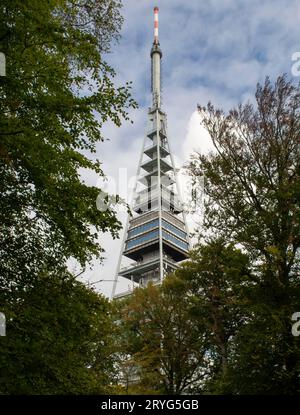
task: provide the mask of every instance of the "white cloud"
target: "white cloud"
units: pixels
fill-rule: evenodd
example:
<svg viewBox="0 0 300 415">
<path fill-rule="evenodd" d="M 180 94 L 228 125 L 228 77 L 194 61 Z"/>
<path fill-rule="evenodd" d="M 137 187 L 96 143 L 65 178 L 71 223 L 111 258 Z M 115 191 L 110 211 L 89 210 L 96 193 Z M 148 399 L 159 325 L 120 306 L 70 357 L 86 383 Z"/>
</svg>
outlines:
<svg viewBox="0 0 300 415">
<path fill-rule="evenodd" d="M 185 139 L 183 143 L 183 149 L 184 159 L 187 160 L 192 153 L 197 152 L 202 154 L 206 154 L 214 148 L 210 135 L 202 124 L 202 120 L 200 115 L 196 110 L 192 115 L 189 121 L 188 126 L 187 133 Z"/>
</svg>

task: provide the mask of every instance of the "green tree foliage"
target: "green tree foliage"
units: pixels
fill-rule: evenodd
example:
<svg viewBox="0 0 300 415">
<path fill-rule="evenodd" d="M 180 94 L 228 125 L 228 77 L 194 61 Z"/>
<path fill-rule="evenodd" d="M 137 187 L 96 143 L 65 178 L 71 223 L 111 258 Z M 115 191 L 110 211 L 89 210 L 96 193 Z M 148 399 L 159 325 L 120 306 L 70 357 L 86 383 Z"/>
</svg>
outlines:
<svg viewBox="0 0 300 415">
<path fill-rule="evenodd" d="M 98 231 L 110 231 L 115 237 L 120 227 L 112 208 L 100 213 L 96 208 L 95 202 L 99 191 L 94 187 L 89 187 L 80 180 L 80 169 L 90 169 L 102 176 L 101 164 L 94 156 L 96 143 L 102 140 L 101 127 L 105 121 L 110 120 L 119 126 L 122 119 L 128 119 L 127 108 L 136 105 L 130 97 L 129 86 L 116 88 L 113 82 L 114 71 L 103 59 L 103 53 L 109 51 L 110 42 L 118 37 L 118 32 L 122 19 L 120 12 L 120 2 L 116 0 L 97 1 L 93 0 L 68 0 L 32 1 L 10 0 L 0 2 L 0 49 L 6 56 L 6 77 L 0 77 L 0 152 L 1 156 L 0 173 L 1 192 L 0 219 L 2 229 L 0 239 L 0 263 L 2 284 L 25 275 L 24 271 L 52 267 L 72 256 L 83 264 L 94 255 L 99 255 L 102 249 L 98 241 Z"/>
<path fill-rule="evenodd" d="M 199 108 L 203 118 L 203 123 L 210 134 L 216 151 L 208 155 L 196 155 L 189 165 L 190 174 L 195 178 L 201 175 L 205 175 L 205 209 L 203 226 L 199 234 L 203 239 L 212 234 L 221 236 L 228 242 L 239 244 L 250 257 L 254 284 L 248 288 L 244 298 L 248 301 L 248 324 L 238 333 L 233 368 L 233 393 L 299 393 L 299 342 L 291 334 L 291 315 L 300 309 L 299 290 L 300 204 L 299 184 L 300 180 L 300 86 L 295 86 L 283 76 L 278 78 L 274 86 L 268 78 L 263 86 L 258 85 L 256 93 L 257 108 L 249 104 L 241 105 L 227 115 L 209 104 L 207 108 Z"/>
<path fill-rule="evenodd" d="M 267 78 L 263 86 L 258 85 L 256 95 L 257 109 L 250 104 L 241 105 L 226 116 L 222 111 L 214 109 L 212 105 L 200 110 L 204 124 L 210 134 L 217 152 L 208 156 L 197 156 L 189 167 L 192 175 L 205 174 L 206 180 L 205 192 L 207 196 L 204 229 L 223 234 L 234 241 L 243 244 L 253 255 L 253 260 L 262 259 L 271 271 L 276 274 L 279 283 L 285 285 L 294 274 L 298 259 L 297 255 L 300 244 L 300 209 L 299 205 L 300 195 L 299 191 L 300 173 L 300 138 L 298 133 L 300 125 L 300 104 L 299 87 L 294 86 L 283 77 L 279 77 L 274 87 Z"/>
<path fill-rule="evenodd" d="M 1 338 L 0 365 L 1 369 L 0 382 L 0 394 L 84 394 L 107 393 L 113 372 L 112 346 L 113 342 L 113 328 L 111 320 L 111 308 L 108 300 L 74 279 L 70 274 L 65 273 L 64 277 L 52 275 L 40 275 L 35 281 L 34 285 L 15 298 L 10 297 L 10 301 L 3 301 L 3 294 L 0 295 L 1 304 L 5 304 L 4 309 L 7 319 L 7 336 Z"/>
<path fill-rule="evenodd" d="M 209 376 L 202 386 L 201 392 L 226 393 L 228 378 L 228 372 L 235 342 L 235 336 L 246 321 L 247 315 L 247 303 L 243 295 L 245 289 L 253 284 L 248 256 L 231 245 L 226 245 L 221 239 L 211 240 L 208 244 L 196 246 L 190 253 L 190 259 L 181 266 L 169 280 L 180 287 L 181 295 L 185 297 L 188 304 L 189 312 L 196 327 L 193 329 L 206 338 L 206 351 L 210 368 Z"/>
<path fill-rule="evenodd" d="M 67 260 L 72 256 L 84 266 L 93 256 L 101 256 L 101 246 L 98 239 L 100 232 L 110 232 L 115 238 L 121 226 L 113 209 L 99 212 L 96 208 L 96 199 L 100 189 L 85 184 L 79 176 L 83 168 L 103 176 L 101 165 L 95 154 L 97 143 L 104 140 L 101 131 L 102 124 L 109 120 L 118 127 L 123 120 L 128 120 L 128 110 L 136 106 L 130 95 L 130 85 L 117 87 L 114 83 L 115 71 L 104 61 L 104 54 L 110 51 L 111 42 L 118 40 L 122 20 L 119 0 L 56 0 L 42 1 L 2 0 L 0 6 L 0 50 L 6 55 L 6 77 L 0 77 L 0 193 L 0 308 L 7 318 L 7 335 L 0 343 L 1 374 L 2 378 L 0 393 L 94 393 L 103 391 L 108 381 L 107 333 L 112 330 L 106 312 L 109 308 L 105 300 L 73 280 L 66 269 Z"/>
<path fill-rule="evenodd" d="M 131 297 L 124 303 L 120 304 L 118 328 L 120 332 L 119 342 L 120 358 L 119 362 L 120 382 L 125 386 L 127 393 L 156 393 L 179 394 L 193 391 L 205 377 L 208 370 L 204 368 L 205 358 L 205 340 L 198 330 L 190 312 L 190 305 L 187 298 L 182 295 L 181 285 L 176 284 L 166 279 L 162 287 L 151 285 L 143 289 L 136 289 Z"/>
</svg>

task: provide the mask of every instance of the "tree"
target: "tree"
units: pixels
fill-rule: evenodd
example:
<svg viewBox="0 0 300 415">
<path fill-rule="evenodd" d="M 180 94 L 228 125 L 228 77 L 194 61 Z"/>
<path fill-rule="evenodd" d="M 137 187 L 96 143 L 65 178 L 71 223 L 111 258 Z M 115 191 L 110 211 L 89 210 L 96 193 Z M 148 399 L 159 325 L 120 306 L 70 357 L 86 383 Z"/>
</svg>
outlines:
<svg viewBox="0 0 300 415">
<path fill-rule="evenodd" d="M 110 383 L 113 379 L 113 343 L 114 329 L 111 316 L 111 308 L 108 300 L 74 279 L 74 277 L 66 272 L 63 276 L 47 275 L 40 275 L 35 281 L 34 285 L 9 302 L 3 300 L 3 295 L 0 295 L 0 300 L 7 318 L 7 336 L 1 339 L 0 367 L 1 371 L 0 394 L 92 394 L 107 393 L 110 387 Z"/>
<path fill-rule="evenodd" d="M 100 189 L 86 185 L 80 178 L 80 169 L 89 169 L 103 176 L 101 164 L 95 157 L 96 143 L 103 140 L 100 129 L 105 121 L 110 120 L 119 126 L 122 119 L 128 119 L 127 109 L 136 105 L 130 97 L 129 86 L 115 87 L 113 81 L 114 71 L 103 59 L 103 53 L 109 51 L 111 41 L 117 38 L 121 20 L 119 0 L 107 0 L 99 2 L 95 0 L 59 0 L 22 2 L 18 0 L 2 1 L 0 9 L 0 48 L 6 57 L 6 77 L 0 77 L 0 152 L 1 156 L 0 173 L 1 192 L 0 219 L 2 227 L 0 239 L 0 250 L 1 286 L 6 286 L 13 281 L 27 278 L 26 274 L 43 268 L 48 269 L 64 262 L 72 256 L 83 265 L 94 255 L 99 256 L 102 250 L 98 240 L 99 232 L 110 231 L 115 238 L 121 226 L 112 208 L 102 212 L 96 209 L 96 199 Z"/>
<path fill-rule="evenodd" d="M 210 375 L 202 387 L 202 391 L 213 393 L 228 393 L 228 372 L 230 367 L 235 341 L 235 337 L 246 321 L 247 315 L 247 302 L 243 294 L 244 290 L 253 284 L 248 256 L 240 250 L 231 245 L 227 245 L 222 239 L 212 239 L 209 243 L 196 246 L 190 253 L 190 259 L 184 263 L 176 271 L 172 279 L 172 283 L 181 286 L 181 295 L 185 297 L 194 326 L 194 331 L 202 334 L 206 339 L 206 352 L 209 357 Z"/>
<path fill-rule="evenodd" d="M 99 232 L 109 232 L 116 237 L 121 226 L 112 208 L 102 212 L 96 209 L 96 198 L 100 190 L 81 181 L 81 171 L 86 169 L 103 176 L 100 162 L 95 156 L 97 142 L 105 140 L 101 133 L 103 123 L 110 121 L 118 127 L 123 120 L 128 120 L 128 110 L 137 106 L 130 96 L 130 85 L 116 87 L 114 80 L 115 72 L 104 60 L 105 53 L 109 52 L 111 43 L 117 40 L 122 19 L 119 0 L 59 0 L 39 1 L 3 0 L 0 6 L 0 49 L 6 56 L 6 77 L 0 77 L 0 221 L 0 305 L 8 320 L 7 337 L 1 343 L 0 355 L 2 380 L 1 393 L 89 393 L 102 391 L 107 382 L 105 373 L 106 358 L 102 353 L 101 340 L 106 341 L 107 305 L 105 301 L 71 279 L 66 267 L 67 260 L 74 258 L 84 267 L 93 256 L 100 257 L 102 249 L 99 240 Z"/>
<path fill-rule="evenodd" d="M 210 104 L 205 108 L 198 107 L 203 117 L 203 123 L 210 134 L 216 151 L 208 155 L 196 155 L 190 164 L 189 171 L 193 176 L 204 175 L 206 180 L 205 191 L 206 195 L 204 221 L 199 237 L 205 239 L 209 233 L 221 236 L 228 242 L 240 245 L 251 258 L 252 272 L 255 283 L 249 290 L 247 296 L 249 300 L 249 325 L 240 333 L 239 349 L 240 357 L 236 361 L 236 368 L 240 367 L 239 380 L 236 384 L 235 393 L 294 393 L 299 392 L 299 369 L 296 364 L 299 359 L 299 346 L 291 334 L 291 315 L 300 308 L 299 299 L 300 195 L 300 86 L 294 85 L 281 75 L 273 86 L 268 78 L 263 86 L 258 84 L 256 94 L 257 108 L 250 104 L 242 105 L 225 115 L 223 111 L 217 110 Z"/>
<path fill-rule="evenodd" d="M 120 306 L 119 328 L 120 332 L 119 345 L 123 358 L 120 362 L 120 372 L 124 374 L 124 369 L 131 368 L 131 374 L 132 378 L 130 386 L 127 391 L 133 393 L 156 393 L 179 394 L 196 389 L 206 376 L 205 363 L 205 339 L 200 335 L 194 322 L 189 312 L 189 305 L 186 297 L 182 296 L 181 287 L 171 282 L 172 277 L 165 280 L 162 287 L 151 285 L 146 288 L 135 290 L 131 297 Z M 124 383 L 123 375 L 120 381 Z"/>
</svg>

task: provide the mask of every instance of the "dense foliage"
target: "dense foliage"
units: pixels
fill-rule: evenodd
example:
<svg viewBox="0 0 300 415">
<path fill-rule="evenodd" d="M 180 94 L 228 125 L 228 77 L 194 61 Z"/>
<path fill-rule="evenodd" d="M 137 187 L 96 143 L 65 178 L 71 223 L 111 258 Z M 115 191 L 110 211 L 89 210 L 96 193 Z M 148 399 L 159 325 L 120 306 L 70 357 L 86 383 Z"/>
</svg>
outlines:
<svg viewBox="0 0 300 415">
<path fill-rule="evenodd" d="M 96 394 L 108 392 L 114 374 L 113 343 L 113 328 L 111 318 L 111 308 L 107 299 L 89 289 L 83 284 L 75 280 L 71 275 L 66 273 L 64 277 L 52 275 L 42 275 L 35 279 L 34 284 L 25 291 L 14 296 L 10 295 L 2 309 L 9 318 L 7 322 L 7 336 L 1 339 L 1 347 L 0 360 L 1 373 L 0 394 Z M 1 305 L 3 299 L 1 294 Z"/>
<path fill-rule="evenodd" d="M 96 144 L 104 139 L 101 133 L 102 124 L 109 120 L 118 127 L 122 120 L 128 120 L 128 108 L 137 106 L 130 96 L 130 85 L 116 86 L 113 79 L 116 72 L 103 60 L 112 42 L 118 39 L 122 19 L 119 0 L 55 0 L 43 1 L 3 0 L 0 4 L 0 50 L 6 56 L 6 76 L 0 78 L 0 289 L 0 310 L 6 314 L 8 335 L 0 340 L 1 372 L 0 393 L 92 393 L 101 391 L 108 382 L 107 376 L 104 346 L 107 342 L 109 320 L 105 313 L 109 307 L 104 299 L 74 281 L 67 270 L 67 262 L 72 256 L 84 267 L 93 256 L 100 257 L 102 248 L 98 239 L 101 232 L 110 232 L 115 238 L 121 226 L 112 208 L 103 212 L 96 210 L 96 199 L 100 189 L 84 184 L 79 175 L 84 168 L 103 176 L 100 162 L 95 156 Z M 97 367 L 99 374 L 91 369 Z"/>
</svg>

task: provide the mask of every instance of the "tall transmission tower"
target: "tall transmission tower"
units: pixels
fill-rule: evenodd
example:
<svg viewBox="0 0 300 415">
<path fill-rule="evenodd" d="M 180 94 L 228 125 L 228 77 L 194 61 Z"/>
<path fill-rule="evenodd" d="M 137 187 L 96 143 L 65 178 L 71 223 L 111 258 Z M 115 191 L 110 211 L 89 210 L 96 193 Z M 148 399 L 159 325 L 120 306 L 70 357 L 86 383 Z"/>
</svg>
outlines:
<svg viewBox="0 0 300 415">
<path fill-rule="evenodd" d="M 170 148 L 167 133 L 167 118 L 161 107 L 161 65 L 162 53 L 158 37 L 158 7 L 154 7 L 154 39 L 150 54 L 151 58 L 151 78 L 152 104 L 148 112 L 148 130 L 143 142 L 138 168 L 133 200 L 133 216 L 127 220 L 123 241 L 112 291 L 112 298 L 120 298 L 131 294 L 135 286 L 145 286 L 151 281 L 156 284 L 160 284 L 166 275 L 178 268 L 178 263 L 187 258 L 189 247 L 189 241 L 187 227 L 178 185 L 176 171 L 172 154 Z M 120 293 L 116 293 L 117 282 L 120 276 L 130 280 L 130 288 Z M 122 260 L 125 256 L 132 261 L 131 265 L 122 268 Z"/>
</svg>

